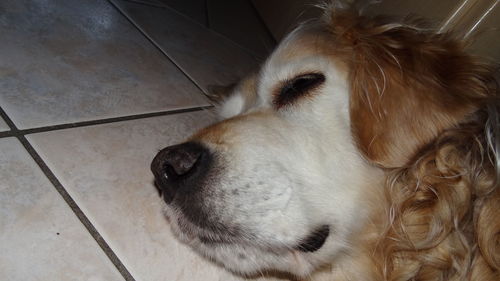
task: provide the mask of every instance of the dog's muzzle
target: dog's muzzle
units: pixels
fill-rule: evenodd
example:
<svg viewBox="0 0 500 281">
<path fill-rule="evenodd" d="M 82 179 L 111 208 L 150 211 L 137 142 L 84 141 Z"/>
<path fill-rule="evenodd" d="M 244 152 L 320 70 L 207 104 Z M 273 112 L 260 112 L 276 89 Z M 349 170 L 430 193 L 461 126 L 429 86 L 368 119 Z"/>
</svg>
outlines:
<svg viewBox="0 0 500 281">
<path fill-rule="evenodd" d="M 201 187 L 201 183 L 209 168 L 211 161 L 210 152 L 200 144 L 191 142 L 181 144 L 167 147 L 161 150 L 154 158 L 151 165 L 151 169 L 155 177 L 155 182 L 157 186 L 163 194 L 164 199 L 167 204 L 172 202 L 176 196 L 193 194 Z"/>
<path fill-rule="evenodd" d="M 170 206 L 180 211 L 178 221 L 188 221 L 197 227 L 187 227 L 185 223 L 179 223 L 179 227 L 183 233 L 198 237 L 204 245 L 217 245 L 223 243 L 233 243 L 237 241 L 245 240 L 247 245 L 253 241 L 247 241 L 251 234 L 246 231 L 245 238 L 241 237 L 242 229 L 226 220 L 222 220 L 217 214 L 217 209 L 215 205 L 210 203 L 210 191 L 217 187 L 212 186 L 214 179 L 210 170 L 221 170 L 217 166 L 214 155 L 205 147 L 201 144 L 196 142 L 188 142 L 168 147 L 163 149 L 156 155 L 151 164 L 151 169 L 155 177 L 155 183 L 163 194 L 164 201 Z M 326 225 L 320 225 L 303 238 L 298 240 L 296 245 L 287 246 L 302 252 L 315 252 L 321 248 L 330 234 L 330 227 Z"/>
</svg>

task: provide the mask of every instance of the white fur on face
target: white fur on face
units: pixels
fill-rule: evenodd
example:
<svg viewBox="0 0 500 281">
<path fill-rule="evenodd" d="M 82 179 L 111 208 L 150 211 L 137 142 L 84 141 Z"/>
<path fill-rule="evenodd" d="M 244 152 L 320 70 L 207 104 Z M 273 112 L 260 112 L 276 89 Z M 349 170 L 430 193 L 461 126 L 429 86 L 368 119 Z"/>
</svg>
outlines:
<svg viewBox="0 0 500 281">
<path fill-rule="evenodd" d="M 221 119 L 227 119 L 236 116 L 240 114 L 244 111 L 245 107 L 245 100 L 243 96 L 239 93 L 233 93 L 232 95 L 228 97 L 220 107 L 218 111 L 218 114 Z"/>
<path fill-rule="evenodd" d="M 234 230 L 237 234 L 230 237 L 201 228 L 183 219 L 183 213 L 173 206 L 167 208 L 167 214 L 171 219 L 174 232 L 196 250 L 222 264 L 227 268 L 238 273 L 253 274 L 269 269 L 285 271 L 304 277 L 318 266 L 335 259 L 351 246 L 353 234 L 362 226 L 368 211 L 359 207 L 363 196 L 378 176 L 378 172 L 365 162 L 356 148 L 351 133 L 349 113 L 349 92 L 346 75 L 330 58 L 312 51 L 289 57 L 289 52 L 300 35 L 296 32 L 283 43 L 268 60 L 259 74 L 257 91 L 258 103 L 246 111 L 245 98 L 235 94 L 222 107 L 221 113 L 228 117 L 241 114 L 236 118 L 225 121 L 226 130 L 221 135 L 222 142 L 213 143 L 202 136 L 199 140 L 217 155 L 214 171 L 203 188 L 210 190 L 205 197 L 205 205 L 218 223 Z M 292 104 L 276 109 L 273 105 L 273 95 L 282 83 L 304 73 L 322 73 L 326 79 L 322 85 L 306 96 L 298 99 Z M 301 252 L 295 248 L 317 228 L 325 225 L 330 226 L 330 233 L 325 243 L 319 250 L 312 252 Z M 227 238 L 225 243 L 209 243 L 199 240 L 199 235 Z"/>
</svg>

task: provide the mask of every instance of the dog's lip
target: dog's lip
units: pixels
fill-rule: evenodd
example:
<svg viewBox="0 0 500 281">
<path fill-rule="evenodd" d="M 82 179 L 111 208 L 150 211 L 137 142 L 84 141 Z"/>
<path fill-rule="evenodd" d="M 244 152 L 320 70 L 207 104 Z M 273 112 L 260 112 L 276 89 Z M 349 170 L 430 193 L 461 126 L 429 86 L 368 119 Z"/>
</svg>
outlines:
<svg viewBox="0 0 500 281">
<path fill-rule="evenodd" d="M 198 239 L 204 244 L 209 245 L 230 244 L 235 244 L 235 242 L 228 239 L 223 238 L 219 237 L 217 238 L 198 235 Z"/>
<path fill-rule="evenodd" d="M 249 237 L 244 237 L 237 235 L 225 235 L 220 232 L 216 232 L 203 228 L 196 227 L 194 228 L 188 227 L 185 222 L 185 218 L 179 217 L 177 219 L 179 229 L 191 241 L 197 241 L 202 244 L 209 247 L 215 247 L 223 245 L 246 245 L 252 247 L 252 246 L 261 248 L 262 246 L 267 245 L 267 248 L 283 248 L 283 244 L 276 244 L 260 240 L 260 242 L 256 243 L 258 239 L 249 239 Z M 315 252 L 321 249 L 330 235 L 331 230 L 329 225 L 325 224 L 313 229 L 310 234 L 297 241 L 297 244 L 284 247 L 288 249 L 292 248 L 303 253 L 310 253 Z"/>
<path fill-rule="evenodd" d="M 326 241 L 330 235 L 330 225 L 321 225 L 304 238 L 300 240 L 300 242 L 292 247 L 300 252 L 307 253 L 312 253 L 317 251 L 322 248 Z M 200 242 L 208 246 L 229 245 L 242 243 L 246 245 L 251 245 L 258 246 L 250 241 L 241 240 L 243 241 L 238 241 L 235 239 L 230 237 L 214 236 L 212 237 L 198 234 L 197 237 Z M 261 247 L 263 243 L 259 243 Z"/>
<path fill-rule="evenodd" d="M 329 225 L 322 225 L 314 230 L 314 231 L 305 238 L 303 239 L 299 245 L 295 247 L 298 250 L 302 252 L 314 252 L 318 250 L 323 246 L 327 239 L 330 233 L 330 229 Z"/>
<path fill-rule="evenodd" d="M 313 230 L 310 234 L 301 239 L 296 245 L 292 246 L 294 249 L 304 253 L 312 253 L 317 251 L 322 248 L 326 241 L 330 235 L 330 225 L 321 225 Z M 244 244 L 248 246 L 254 245 L 255 246 L 260 247 L 264 244 L 262 240 L 259 244 L 255 244 L 255 240 L 253 241 L 249 241 L 245 239 L 242 240 L 237 237 L 225 236 L 219 234 L 205 233 L 191 233 L 192 239 L 196 239 L 203 244 L 207 246 L 212 246 L 214 247 L 222 245 L 231 245 Z M 275 245 L 275 247 L 281 248 L 284 245 Z M 271 244 L 267 245 L 274 248 Z M 186 234 L 189 232 L 182 231 Z"/>
</svg>

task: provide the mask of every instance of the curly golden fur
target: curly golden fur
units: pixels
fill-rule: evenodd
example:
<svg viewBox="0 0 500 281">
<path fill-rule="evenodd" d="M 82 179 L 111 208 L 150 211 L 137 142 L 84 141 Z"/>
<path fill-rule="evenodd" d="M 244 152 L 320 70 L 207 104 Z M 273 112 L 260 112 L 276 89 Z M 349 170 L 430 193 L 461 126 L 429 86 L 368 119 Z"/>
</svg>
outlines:
<svg viewBox="0 0 500 281">
<path fill-rule="evenodd" d="M 336 4 L 326 9 L 326 20 L 329 31 L 335 38 L 335 53 L 348 65 L 351 88 L 351 109 L 352 129 L 360 149 L 368 160 L 387 171 L 385 191 L 387 202 L 386 221 L 379 226 L 377 237 L 368 248 L 373 269 L 374 280 L 500 280 L 500 237 L 499 138 L 499 98 L 491 67 L 465 52 L 466 44 L 451 33 L 439 34 L 408 21 L 396 24 L 383 18 L 372 18 L 362 15 L 350 7 Z"/>
<path fill-rule="evenodd" d="M 378 246 L 378 250 L 384 261 L 381 268 L 384 278 L 388 280 L 498 280 L 500 249 L 498 243 L 498 238 L 500 231 L 500 223 L 497 216 L 500 204 L 500 193 L 497 187 L 495 168 L 488 158 L 487 142 L 484 132 L 485 112 L 478 112 L 471 121 L 443 132 L 432 144 L 418 155 L 418 159 L 406 167 L 393 170 L 388 178 L 386 190 L 391 203 L 390 208 L 391 220 Z"/>
</svg>

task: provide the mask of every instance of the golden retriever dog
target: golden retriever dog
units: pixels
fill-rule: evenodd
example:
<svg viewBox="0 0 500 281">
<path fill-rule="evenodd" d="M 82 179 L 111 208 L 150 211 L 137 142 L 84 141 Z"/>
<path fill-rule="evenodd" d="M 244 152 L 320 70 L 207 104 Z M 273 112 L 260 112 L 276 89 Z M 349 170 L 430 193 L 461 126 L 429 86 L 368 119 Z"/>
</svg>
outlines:
<svg viewBox="0 0 500 281">
<path fill-rule="evenodd" d="M 331 280 L 500 280 L 499 101 L 491 67 L 465 52 L 465 43 L 452 34 L 434 32 L 410 21 L 395 22 L 379 17 L 368 17 L 341 1 L 326 6 L 323 18 L 302 25 L 289 34 L 258 71 L 235 85 L 218 110 L 225 119 L 196 133 L 184 143 L 163 148 L 151 163 L 156 182 L 163 191 L 167 215 L 176 236 L 202 255 L 236 273 L 248 276 L 257 276 L 264 272 L 285 272 L 300 279 Z"/>
</svg>

